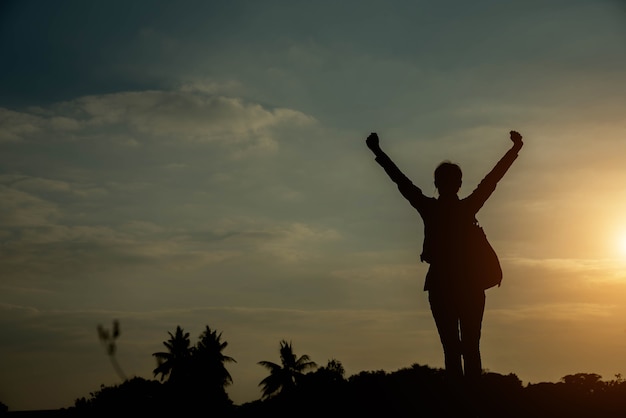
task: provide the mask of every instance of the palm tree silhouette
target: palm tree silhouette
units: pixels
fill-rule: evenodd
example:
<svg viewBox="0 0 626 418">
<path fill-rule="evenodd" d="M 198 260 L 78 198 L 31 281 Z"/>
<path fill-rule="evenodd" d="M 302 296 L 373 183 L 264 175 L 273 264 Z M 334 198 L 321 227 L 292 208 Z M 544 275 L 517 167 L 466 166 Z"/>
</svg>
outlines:
<svg viewBox="0 0 626 418">
<path fill-rule="evenodd" d="M 168 376 L 168 382 L 177 382 L 184 379 L 188 373 L 191 351 L 190 344 L 189 333 L 185 333 L 181 327 L 177 326 L 174 336 L 170 331 L 170 340 L 162 342 L 168 350 L 167 352 L 157 352 L 152 354 L 157 360 L 158 366 L 153 370 L 155 377 L 161 373 L 161 380 Z"/>
<path fill-rule="evenodd" d="M 225 367 L 225 363 L 236 362 L 234 358 L 225 355 L 221 352 L 228 346 L 227 342 L 221 340 L 222 333 L 218 334 L 216 330 L 211 330 L 208 324 L 200 337 L 198 342 L 192 351 L 193 362 L 195 371 L 200 373 L 199 378 L 203 380 L 211 387 L 224 387 L 232 383 L 232 377 Z"/>
<path fill-rule="evenodd" d="M 267 398 L 280 393 L 288 393 L 294 389 L 306 370 L 317 367 L 316 363 L 310 360 L 309 355 L 303 355 L 297 358 L 293 351 L 291 343 L 284 340 L 280 341 L 280 353 L 281 365 L 268 361 L 260 361 L 258 364 L 265 367 L 270 370 L 270 375 L 261 381 L 259 385 L 262 386 L 263 397 Z"/>
</svg>

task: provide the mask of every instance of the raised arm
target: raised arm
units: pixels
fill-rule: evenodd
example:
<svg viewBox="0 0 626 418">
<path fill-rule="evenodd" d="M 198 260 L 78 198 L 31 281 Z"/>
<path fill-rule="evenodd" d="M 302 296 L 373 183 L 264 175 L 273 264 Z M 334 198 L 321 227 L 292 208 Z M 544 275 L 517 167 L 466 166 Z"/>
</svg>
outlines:
<svg viewBox="0 0 626 418">
<path fill-rule="evenodd" d="M 485 177 L 474 191 L 468 198 L 472 200 L 476 211 L 480 208 L 493 192 L 497 184 L 503 177 L 516 159 L 523 145 L 522 135 L 515 131 L 510 131 L 510 138 L 513 143 L 512 146 Z"/>
<path fill-rule="evenodd" d="M 420 201 L 424 196 L 419 188 L 413 184 L 409 178 L 405 176 L 402 172 L 380 147 L 380 141 L 378 135 L 375 133 L 371 133 L 366 140 L 366 144 L 376 157 L 376 161 L 385 171 L 393 182 L 397 184 L 398 188 L 401 193 L 415 208 L 419 210 Z"/>
<path fill-rule="evenodd" d="M 487 175 L 483 181 L 488 181 L 494 183 L 494 186 L 504 175 L 517 157 L 523 145 L 522 136 L 516 131 L 510 131 L 510 138 L 513 143 L 512 147 L 507 152 L 496 165 Z"/>
</svg>

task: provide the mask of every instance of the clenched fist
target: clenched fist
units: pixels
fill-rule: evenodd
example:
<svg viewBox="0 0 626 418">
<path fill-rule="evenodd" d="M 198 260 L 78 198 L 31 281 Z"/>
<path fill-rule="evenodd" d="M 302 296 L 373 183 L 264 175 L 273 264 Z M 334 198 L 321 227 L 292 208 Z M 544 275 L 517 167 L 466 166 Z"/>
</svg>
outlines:
<svg viewBox="0 0 626 418">
<path fill-rule="evenodd" d="M 368 137 L 367 136 L 366 143 L 369 149 L 375 152 L 380 149 L 379 143 L 379 139 L 377 133 L 371 133 Z"/>
<path fill-rule="evenodd" d="M 519 145 L 523 144 L 522 140 L 522 136 L 519 132 L 515 131 L 510 131 L 510 138 L 513 142 L 514 144 Z"/>
</svg>

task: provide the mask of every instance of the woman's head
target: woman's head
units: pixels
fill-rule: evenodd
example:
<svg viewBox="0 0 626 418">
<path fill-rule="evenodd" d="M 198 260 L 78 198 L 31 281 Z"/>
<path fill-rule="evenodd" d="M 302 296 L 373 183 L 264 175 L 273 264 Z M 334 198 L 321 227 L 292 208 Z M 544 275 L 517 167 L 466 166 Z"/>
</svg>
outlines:
<svg viewBox="0 0 626 418">
<path fill-rule="evenodd" d="M 434 174 L 434 181 L 440 195 L 456 194 L 460 188 L 462 183 L 462 171 L 458 165 L 445 160 L 436 167 Z"/>
</svg>

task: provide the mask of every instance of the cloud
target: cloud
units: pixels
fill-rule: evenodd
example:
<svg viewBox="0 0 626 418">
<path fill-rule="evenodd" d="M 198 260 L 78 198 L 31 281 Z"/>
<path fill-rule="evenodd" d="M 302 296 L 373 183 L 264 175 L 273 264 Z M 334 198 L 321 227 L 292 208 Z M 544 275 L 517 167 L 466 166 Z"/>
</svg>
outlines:
<svg viewBox="0 0 626 418">
<path fill-rule="evenodd" d="M 320 257 L 325 243 L 331 243 L 341 239 L 340 233 L 332 228 L 320 227 L 300 222 L 288 222 L 246 217 L 226 217 L 218 220 L 209 227 L 210 234 L 218 239 L 222 248 L 240 248 L 245 250 L 248 256 L 259 256 L 273 262 L 283 262 L 291 263 L 315 260 Z"/>
<path fill-rule="evenodd" d="M 45 178 L 25 175 L 5 174 L 0 176 L 0 183 L 13 189 L 25 192 L 35 196 L 43 194 L 57 193 L 66 194 L 87 198 L 100 197 L 108 193 L 106 188 L 87 183 L 82 183 L 79 181 L 72 182 L 49 178 Z"/>
<path fill-rule="evenodd" d="M 242 157 L 275 151 L 278 147 L 275 131 L 287 127 L 306 127 L 316 123 L 314 118 L 296 110 L 278 107 L 274 108 L 246 101 L 237 97 L 229 97 L 206 92 L 207 88 L 194 88 L 184 84 L 179 90 L 164 90 L 136 91 L 87 96 L 55 104 L 45 108 L 33 108 L 20 111 L 0 109 L 0 120 L 3 125 L 0 142 L 14 142 L 27 140 L 64 141 L 86 140 L 96 138 L 109 141 L 118 137 L 117 142 L 132 145 L 154 141 L 205 143 L 219 144 L 232 150 L 234 157 Z M 218 88 L 210 86 L 209 90 L 213 91 Z"/>
<path fill-rule="evenodd" d="M 60 214 L 59 208 L 55 204 L 23 191 L 10 187 L 4 185 L 0 185 L 0 227 L 7 227 L 14 228 L 50 225 Z"/>
<path fill-rule="evenodd" d="M 258 217 L 206 217 L 202 225 L 179 225 L 171 220 L 165 219 L 158 223 L 143 218 L 102 218 L 102 215 L 76 216 L 76 210 L 82 210 L 82 192 L 80 184 L 26 176 L 7 176 L 0 178 L 5 185 L 0 185 L 0 236 L 3 240 L 2 274 L 7 278 L 5 285 L 14 289 L 21 288 L 53 289 L 61 282 L 82 282 L 87 276 L 92 280 L 121 280 L 132 277 L 136 280 L 150 282 L 149 277 L 188 273 L 192 275 L 207 274 L 206 268 L 231 260 L 238 260 L 243 264 L 259 263 L 295 263 L 320 259 L 324 252 L 324 244 L 338 241 L 341 237 L 337 230 L 305 223 L 265 219 Z M 58 196 L 74 195 L 80 192 L 78 203 L 65 201 Z M 116 188 L 112 186 L 107 189 L 109 194 L 116 192 Z M 204 205 L 191 210 L 204 212 Z M 91 194 L 90 202 L 98 202 Z"/>
<path fill-rule="evenodd" d="M 557 303 L 553 304 L 540 304 L 532 306 L 518 306 L 508 309 L 494 309 L 489 311 L 489 316 L 495 318 L 497 322 L 522 321 L 528 320 L 559 321 L 595 321 L 602 318 L 614 320 L 621 311 L 618 307 L 614 305 L 587 303 Z"/>
<path fill-rule="evenodd" d="M 412 264 L 375 265 L 369 265 L 362 267 L 356 267 L 334 271 L 332 272 L 332 276 L 340 279 L 352 281 L 360 283 L 371 281 L 382 281 L 386 282 L 395 281 L 414 281 L 419 275 L 421 268 L 416 262 Z"/>
<path fill-rule="evenodd" d="M 272 128 L 285 124 L 305 125 L 314 122 L 312 118 L 294 110 L 282 108 L 269 109 L 254 103 L 248 103 L 238 98 L 202 94 L 196 91 L 146 91 L 118 93 L 108 95 L 83 97 L 75 101 L 75 106 L 88 115 L 87 125 L 91 126 L 125 124 L 137 132 L 157 137 L 165 137 L 175 141 L 184 140 L 202 142 L 212 142 L 235 143 L 246 142 L 253 146 L 264 148 L 272 147 L 272 139 L 268 136 Z"/>
<path fill-rule="evenodd" d="M 0 125 L 2 128 L 0 131 L 0 143 L 5 142 L 20 142 L 38 135 L 43 135 L 47 136 L 61 132 L 67 133 L 76 131 L 80 129 L 80 122 L 73 118 L 61 115 L 56 115 L 47 109 L 37 108 L 32 108 L 26 111 L 18 111 L 4 108 L 0 108 Z"/>
<path fill-rule="evenodd" d="M 21 141 L 25 135 L 26 136 L 41 132 L 42 131 L 43 119 L 37 116 L 4 108 L 0 108 L 0 124 L 2 128 L 0 131 L 0 143 L 5 142 L 14 142 Z"/>
<path fill-rule="evenodd" d="M 503 259 L 507 262 L 515 265 L 520 268 L 530 270 L 540 270 L 545 271 L 548 275 L 556 273 L 560 276 L 576 277 L 576 280 L 591 281 L 600 283 L 610 281 L 615 281 L 620 282 L 625 280 L 626 276 L 623 272 L 624 261 L 616 259 L 586 259 L 564 258 L 550 258 L 542 259 L 520 258 L 511 257 Z"/>
<path fill-rule="evenodd" d="M 268 106 L 220 94 L 233 86 L 183 84 L 179 90 L 134 91 L 81 97 L 47 106 L 16 110 L 0 109 L 0 118 L 6 125 L 4 141 L 9 141 L 10 152 L 3 155 L 8 168 L 0 177 L 0 237 L 3 241 L 3 270 L 14 288 L 42 284 L 50 290 L 58 280 L 80 281 L 86 276 L 104 278 L 107 272 L 118 271 L 117 277 L 133 276 L 132 268 L 167 271 L 196 271 L 233 258 L 264 258 L 282 262 L 300 261 L 314 257 L 318 244 L 339 239 L 338 231 L 294 220 L 271 221 L 262 213 L 226 232 L 230 239 L 216 239 L 224 219 L 232 218 L 231 213 L 247 213 L 245 207 L 258 198 L 296 202 L 302 196 L 295 188 L 272 180 L 279 170 L 268 172 L 266 165 L 242 161 L 258 155 L 276 153 L 287 132 L 302 131 L 316 125 L 315 119 L 297 110 Z M 29 159 L 11 158 L 19 155 L 29 155 Z M 198 146 L 209 152 L 197 153 Z"/>
<path fill-rule="evenodd" d="M 291 262 L 298 262 L 315 256 L 325 242 L 337 240 L 341 237 L 338 232 L 332 229 L 326 228 L 317 228 L 298 222 L 282 225 L 278 225 L 264 232 L 271 234 L 272 239 L 268 240 L 261 240 L 259 248 L 261 251 L 266 252 L 277 258 Z"/>
<path fill-rule="evenodd" d="M 153 231 L 96 226 L 50 224 L 45 226 L 22 227 L 4 240 L 2 271 L 6 279 L 5 284 L 13 287 L 35 285 L 39 283 L 47 288 L 54 289 L 62 282 L 81 282 L 88 278 L 107 281 L 133 277 L 136 280 L 149 279 L 151 270 L 160 270 L 160 274 L 180 270 L 196 271 L 204 266 L 218 263 L 241 254 L 239 250 L 222 249 L 194 239 L 188 235 L 168 229 L 162 233 Z M 145 273 L 137 276 L 137 269 L 144 269 Z"/>
</svg>

